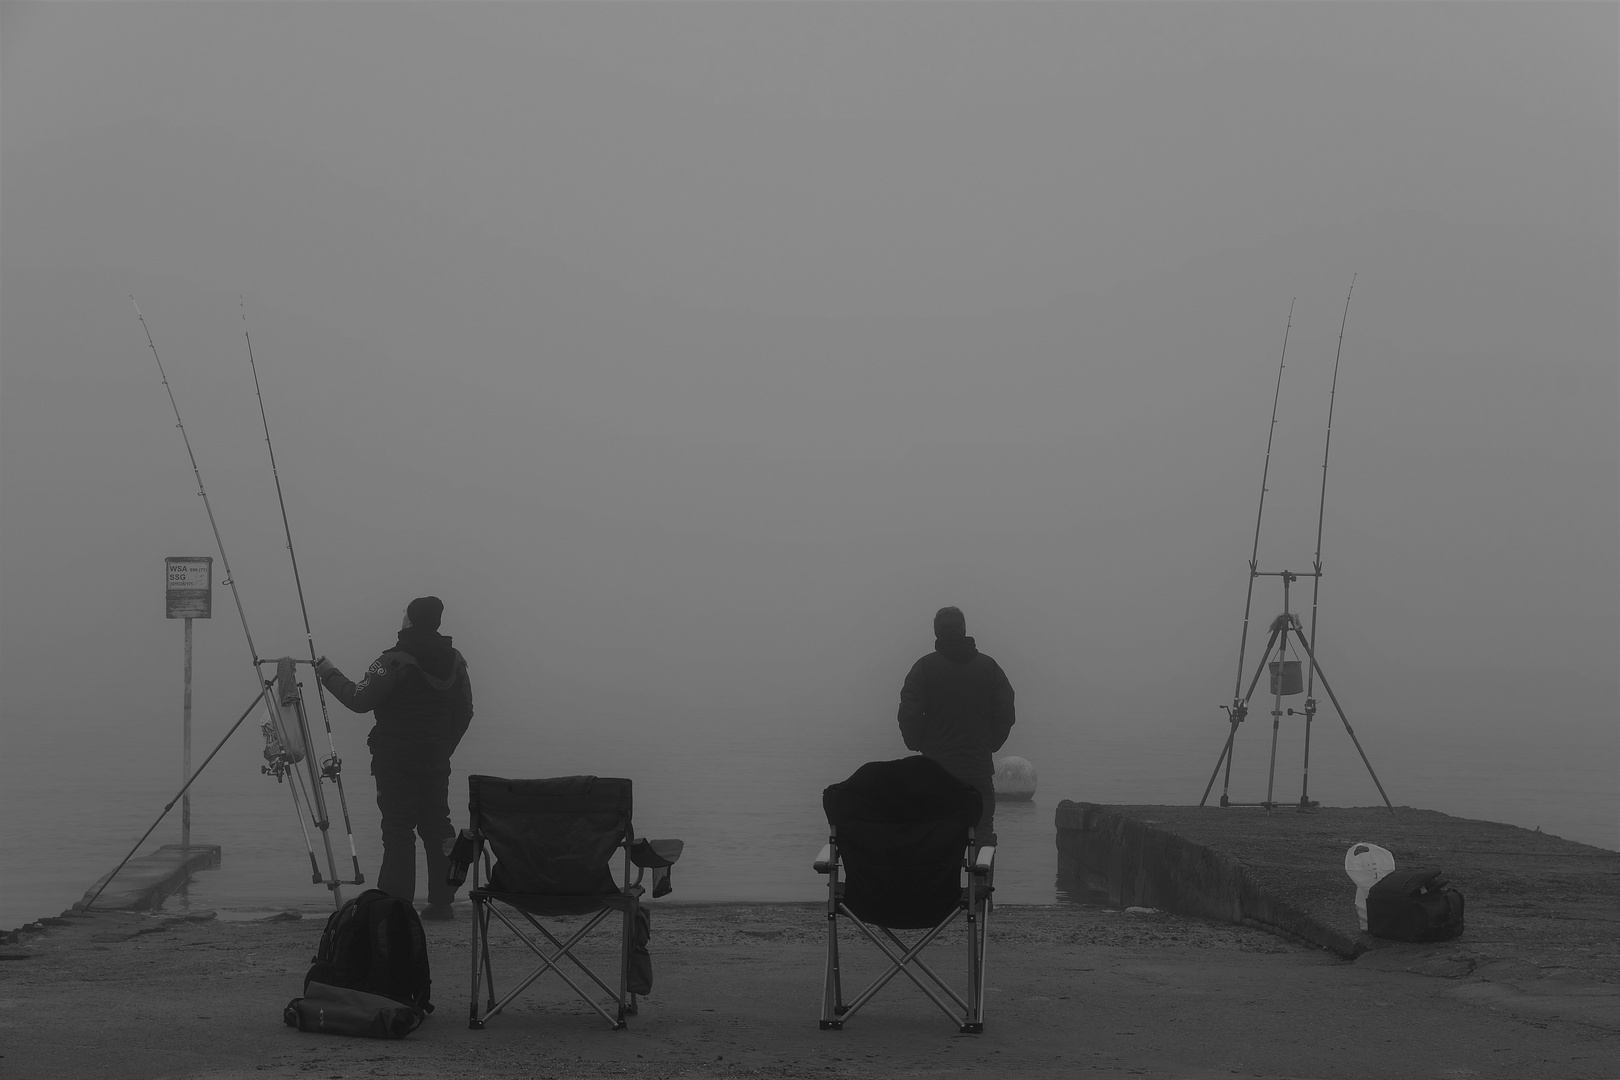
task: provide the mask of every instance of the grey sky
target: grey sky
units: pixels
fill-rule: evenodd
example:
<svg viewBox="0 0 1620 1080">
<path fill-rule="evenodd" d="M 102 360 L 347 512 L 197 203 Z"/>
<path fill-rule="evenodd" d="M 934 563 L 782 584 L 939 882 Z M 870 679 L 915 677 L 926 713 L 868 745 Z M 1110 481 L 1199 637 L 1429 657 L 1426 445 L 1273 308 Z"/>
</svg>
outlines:
<svg viewBox="0 0 1620 1080">
<path fill-rule="evenodd" d="M 1346 289 L 1356 273 L 1336 398 L 1324 545 L 1322 656 L 1371 723 L 1459 725 L 1507 693 L 1542 703 L 1559 734 L 1612 753 L 1620 607 L 1620 185 L 1617 181 L 1617 7 L 1605 4 L 5 4 L 0 7 L 0 592 L 5 722 L 117 713 L 120 692 L 151 688 L 138 712 L 170 712 L 179 630 L 161 623 L 162 556 L 212 553 L 212 540 L 130 293 L 146 315 L 190 433 L 261 652 L 304 651 L 242 333 L 251 332 L 318 646 L 353 670 L 378 652 L 411 595 L 441 594 L 492 723 L 592 706 L 665 722 L 838 716 L 839 723 L 888 724 L 903 667 L 929 646 L 932 609 L 953 602 L 1014 677 L 1023 709 L 1103 725 L 1166 713 L 1219 748 L 1218 703 L 1229 697 L 1277 358 L 1294 298 L 1261 568 L 1310 567 L 1328 391 Z M 199 646 L 199 703 L 231 715 L 253 690 L 234 612 L 223 589 Z M 1282 598 L 1262 582 L 1255 617 L 1269 620 Z"/>
</svg>

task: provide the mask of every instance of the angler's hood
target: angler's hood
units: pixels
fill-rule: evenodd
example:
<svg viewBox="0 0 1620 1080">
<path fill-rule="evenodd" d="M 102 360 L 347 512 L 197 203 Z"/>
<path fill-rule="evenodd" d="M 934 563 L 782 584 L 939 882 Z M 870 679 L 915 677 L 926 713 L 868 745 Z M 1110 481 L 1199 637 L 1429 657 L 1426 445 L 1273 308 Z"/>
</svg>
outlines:
<svg viewBox="0 0 1620 1080">
<path fill-rule="evenodd" d="M 406 652 L 427 675 L 439 680 L 450 680 L 455 674 L 459 656 L 452 646 L 452 638 L 436 631 L 410 627 L 400 630 L 394 652 Z"/>
</svg>

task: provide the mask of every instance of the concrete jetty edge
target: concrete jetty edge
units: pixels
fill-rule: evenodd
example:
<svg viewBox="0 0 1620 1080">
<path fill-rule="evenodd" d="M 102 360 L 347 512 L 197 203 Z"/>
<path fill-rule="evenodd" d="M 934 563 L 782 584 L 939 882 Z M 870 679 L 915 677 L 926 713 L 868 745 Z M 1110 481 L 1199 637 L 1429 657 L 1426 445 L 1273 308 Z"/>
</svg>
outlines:
<svg viewBox="0 0 1620 1080">
<path fill-rule="evenodd" d="M 170 844 L 161 846 L 146 854 L 132 858 L 122 867 L 99 878 L 72 907 L 71 911 L 83 911 L 95 897 L 92 910 L 150 911 L 160 906 L 163 900 L 184 886 L 195 871 L 217 868 L 221 863 L 223 848 L 219 845 L 192 845 L 185 847 Z"/>
<path fill-rule="evenodd" d="M 1318 945 L 1349 959 L 1357 956 L 1367 948 L 1362 942 L 1312 917 L 1310 913 L 1272 896 L 1249 874 L 1240 858 L 1191 840 L 1148 820 L 1101 805 L 1063 800 L 1056 811 L 1059 881 L 1078 882 L 1094 893 L 1106 893 L 1111 905 L 1149 907 L 1251 926 Z"/>
<path fill-rule="evenodd" d="M 1620 960 L 1613 913 L 1620 908 L 1620 853 L 1501 823 L 1462 818 L 1413 807 L 1319 807 L 1310 812 L 1190 806 L 1122 806 L 1063 800 L 1055 811 L 1059 885 L 1091 892 L 1118 906 L 1139 906 L 1249 925 L 1322 947 L 1348 959 L 1406 944 L 1370 937 L 1359 926 L 1354 907 L 1354 887 L 1344 871 L 1344 855 L 1354 843 L 1371 842 L 1391 850 L 1399 867 L 1435 867 L 1465 895 L 1467 928 L 1462 937 L 1446 944 L 1468 969 L 1507 958 L 1533 963 L 1546 972 L 1591 968 L 1611 972 Z"/>
</svg>

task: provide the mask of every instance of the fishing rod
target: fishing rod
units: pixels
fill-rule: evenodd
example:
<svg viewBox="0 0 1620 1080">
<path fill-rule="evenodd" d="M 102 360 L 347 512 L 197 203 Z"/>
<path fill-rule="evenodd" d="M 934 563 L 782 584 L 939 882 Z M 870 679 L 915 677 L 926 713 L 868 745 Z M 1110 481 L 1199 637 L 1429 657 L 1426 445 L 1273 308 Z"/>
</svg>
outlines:
<svg viewBox="0 0 1620 1080">
<path fill-rule="evenodd" d="M 101 883 L 94 894 L 78 910 L 87 912 L 105 889 L 128 862 L 197 778 L 223 747 L 225 743 L 256 708 L 267 693 L 266 688 L 261 690 L 204 761 L 189 777 L 185 784 L 165 806 L 158 817 L 134 845 L 119 864 Z"/>
<path fill-rule="evenodd" d="M 1322 573 L 1321 557 L 1327 472 L 1336 388 L 1348 311 L 1356 275 L 1353 273 L 1343 312 L 1330 389 L 1330 400 L 1325 438 L 1316 548 L 1313 563 L 1314 575 L 1309 636 L 1309 646 L 1313 661 L 1309 668 L 1305 690 L 1306 698 L 1303 709 L 1305 729 L 1301 805 L 1308 805 L 1309 756 L 1312 721 L 1317 710 L 1317 703 L 1313 695 L 1317 670 L 1313 660 L 1317 641 L 1317 625 L 1319 592 Z M 1346 729 L 1379 789 L 1382 795 L 1383 790 L 1353 731 L 1346 720 Z"/>
<path fill-rule="evenodd" d="M 259 669 L 261 662 L 245 614 L 245 609 L 239 593 L 212 507 L 205 488 L 197 461 L 177 405 L 176 399 L 155 345 L 155 341 L 132 294 L 131 300 L 148 340 L 149 346 L 156 362 L 176 420 L 176 427 L 180 430 L 198 487 L 198 495 L 202 498 L 225 573 L 225 583 L 229 586 L 249 650 L 255 676 L 255 682 L 260 688 L 260 693 L 255 702 L 264 701 L 270 718 L 265 726 L 267 730 L 280 727 L 280 720 L 277 704 L 269 693 L 270 684 L 264 680 Z M 279 781 L 289 767 L 288 763 L 273 756 L 267 747 L 266 756 L 272 763 L 265 771 L 274 773 Z M 335 869 L 335 860 L 330 849 L 330 843 L 327 839 L 328 864 L 331 871 L 331 880 L 329 886 L 337 894 L 337 875 Z M 313 865 L 315 856 L 305 831 L 306 846 Z M 321 880 L 318 869 L 315 874 L 315 879 L 318 884 Z M 233 734 L 242 721 L 230 729 Z M 298 811 L 302 827 L 302 808 Z M 294 798 L 296 807 L 297 798 L 295 793 Z M 325 835 L 323 823 L 323 840 Z M 351 832 L 351 849 L 353 844 Z M 337 901 L 341 903 L 340 894 Z"/>
<path fill-rule="evenodd" d="M 198 465 L 178 409 L 177 403 L 148 326 L 132 294 L 130 298 L 148 339 L 150 349 L 155 359 L 176 420 L 176 427 L 180 430 L 198 486 L 197 494 L 202 498 L 225 572 L 224 583 L 229 586 L 249 649 L 255 672 L 255 682 L 259 682 L 258 655 L 248 625 L 243 606 L 209 499 L 205 489 Z"/>
<path fill-rule="evenodd" d="M 1261 491 L 1257 511 L 1254 539 L 1249 562 L 1250 573 L 1238 662 L 1237 681 L 1234 690 L 1234 707 L 1240 707 L 1244 656 L 1252 603 L 1252 594 L 1255 578 L 1259 575 L 1257 558 L 1262 518 L 1269 473 L 1269 467 L 1276 424 L 1282 374 L 1284 369 L 1293 308 L 1297 298 L 1291 300 L 1279 363 L 1263 470 Z"/>
<path fill-rule="evenodd" d="M 1318 528 L 1313 566 L 1316 573 L 1313 590 L 1310 638 L 1313 648 L 1315 644 L 1319 591 L 1322 567 L 1321 553 L 1325 507 L 1326 482 L 1337 381 L 1349 305 L 1356 275 L 1353 273 L 1344 309 L 1330 388 L 1330 402 L 1327 419 L 1322 470 L 1321 492 L 1319 503 Z M 1307 699 L 1311 691 L 1307 683 Z M 1308 699 L 1307 706 L 1312 703 Z"/>
<path fill-rule="evenodd" d="M 312 666 L 318 661 L 314 642 L 282 489 L 249 332 L 244 325 L 244 335 L 282 520 L 309 653 L 309 661 Z M 345 792 L 341 778 L 341 761 L 337 753 L 323 686 L 318 676 L 315 680 L 322 718 L 329 744 L 330 754 L 321 764 L 320 776 L 329 779 L 336 785 L 346 832 L 348 836 L 355 884 L 362 884 L 365 880 L 359 864 Z M 327 827 L 324 800 L 318 800 L 321 813 L 317 825 L 324 834 Z M 313 794 L 319 799 L 319 782 L 312 776 Z M 243 319 L 246 324 L 245 301 L 241 301 Z"/>
<path fill-rule="evenodd" d="M 1274 398 L 1263 468 L 1261 488 L 1252 547 L 1239 653 L 1232 705 L 1221 707 L 1228 712 L 1231 724 L 1228 739 L 1207 785 L 1200 806 L 1206 800 L 1223 763 L 1226 765 L 1228 787 L 1230 782 L 1231 762 L 1231 749 L 1238 726 L 1246 718 L 1247 706 L 1243 691 L 1243 675 L 1248 631 L 1251 617 L 1254 582 L 1258 575 L 1258 547 L 1280 396 L 1280 386 L 1286 358 L 1287 345 L 1291 330 L 1292 312 L 1298 298 L 1292 298 L 1290 304 L 1274 392 Z"/>
<path fill-rule="evenodd" d="M 1313 559 L 1314 578 L 1309 631 L 1309 641 L 1313 651 L 1316 645 L 1319 594 L 1322 571 L 1321 552 L 1324 520 L 1327 471 L 1337 382 L 1349 305 L 1356 275 L 1353 273 L 1344 308 L 1330 387 L 1330 398 L 1325 437 L 1315 555 Z M 1314 696 L 1315 668 L 1312 664 L 1306 674 L 1305 702 L 1302 710 L 1305 722 L 1301 805 L 1308 805 L 1309 754 L 1313 719 L 1318 707 Z"/>
</svg>

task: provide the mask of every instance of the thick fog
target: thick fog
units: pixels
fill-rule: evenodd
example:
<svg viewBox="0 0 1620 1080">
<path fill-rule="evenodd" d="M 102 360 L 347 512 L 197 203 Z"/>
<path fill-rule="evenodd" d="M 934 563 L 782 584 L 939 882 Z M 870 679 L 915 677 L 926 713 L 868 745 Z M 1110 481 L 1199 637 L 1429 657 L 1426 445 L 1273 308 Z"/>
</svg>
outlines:
<svg viewBox="0 0 1620 1080">
<path fill-rule="evenodd" d="M 185 425 L 259 654 L 308 653 L 249 357 L 250 341 L 316 647 L 355 675 L 390 642 L 409 598 L 435 593 L 478 687 L 477 753 L 491 759 L 511 726 L 682 728 L 696 743 L 780 727 L 891 731 L 900 677 L 932 644 L 931 613 L 953 603 L 1016 684 L 1022 722 L 1086 738 L 1148 723 L 1216 758 L 1232 693 L 1269 434 L 1260 570 L 1312 569 L 1326 453 L 1318 653 L 1374 762 L 1406 777 L 1395 802 L 1428 806 L 1420 779 L 1492 753 L 1532 788 L 1566 784 L 1534 747 L 1617 764 L 1616 661 L 1620 653 L 1620 162 L 1614 5 L 862 4 L 5 4 L 0 104 L 0 665 L 8 769 L 28 769 L 26 731 L 69 731 L 87 756 L 177 738 L 182 630 L 163 616 L 163 557 L 215 555 L 214 618 L 196 625 L 195 711 L 211 738 L 255 693 L 249 651 L 140 309 Z M 1283 601 L 1277 577 L 1255 582 L 1248 667 Z M 1309 578 L 1290 606 L 1309 618 Z"/>
</svg>

